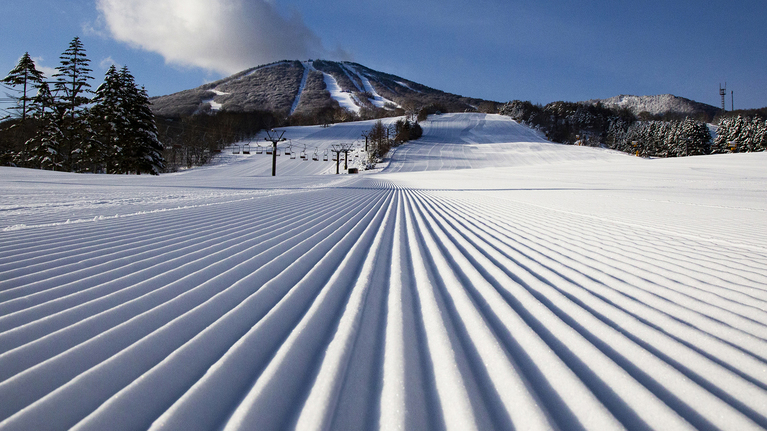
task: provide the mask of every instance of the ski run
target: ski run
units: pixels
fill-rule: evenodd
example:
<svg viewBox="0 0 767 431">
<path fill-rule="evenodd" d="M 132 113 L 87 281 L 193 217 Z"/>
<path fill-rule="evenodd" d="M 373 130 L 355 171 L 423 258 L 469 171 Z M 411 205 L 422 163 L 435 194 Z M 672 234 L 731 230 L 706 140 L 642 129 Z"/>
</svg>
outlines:
<svg viewBox="0 0 767 431">
<path fill-rule="evenodd" d="M 319 155 L 319 161 L 279 156 L 276 178 L 270 177 L 271 157 L 255 153 L 222 154 L 218 164 L 159 177 L 88 175 L 0 167 L 0 430 L 362 430 L 540 430 L 756 430 L 767 426 L 767 153 L 647 160 L 601 149 L 553 144 L 504 116 L 478 114 L 446 114 L 423 121 L 424 137 L 395 149 L 382 168 L 355 175 L 335 175 L 336 162 L 321 158 L 332 144 L 356 142 L 374 122 L 284 129 L 292 149 Z"/>
</svg>

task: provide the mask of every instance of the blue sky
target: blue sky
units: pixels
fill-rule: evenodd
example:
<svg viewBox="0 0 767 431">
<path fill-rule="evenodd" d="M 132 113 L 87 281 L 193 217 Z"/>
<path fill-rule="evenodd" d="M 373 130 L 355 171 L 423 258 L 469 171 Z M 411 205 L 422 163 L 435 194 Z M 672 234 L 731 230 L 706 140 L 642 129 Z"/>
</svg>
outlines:
<svg viewBox="0 0 767 431">
<path fill-rule="evenodd" d="M 81 37 L 92 63 L 95 89 L 110 64 L 127 65 L 140 85 L 144 85 L 153 97 L 199 86 L 249 67 L 284 59 L 320 58 L 352 61 L 452 93 L 500 101 L 519 99 L 543 104 L 559 100 L 573 101 L 610 97 L 621 94 L 650 95 L 669 93 L 720 106 L 719 84 L 727 82 L 727 110 L 731 104 L 730 91 L 734 92 L 735 108 L 767 107 L 767 1 L 745 0 L 734 2 L 692 1 L 580 1 L 408 0 L 335 1 L 283 0 L 13 0 L 5 6 L 0 34 L 0 72 L 4 77 L 27 50 L 41 68 L 56 68 L 61 54 L 75 35 Z"/>
</svg>

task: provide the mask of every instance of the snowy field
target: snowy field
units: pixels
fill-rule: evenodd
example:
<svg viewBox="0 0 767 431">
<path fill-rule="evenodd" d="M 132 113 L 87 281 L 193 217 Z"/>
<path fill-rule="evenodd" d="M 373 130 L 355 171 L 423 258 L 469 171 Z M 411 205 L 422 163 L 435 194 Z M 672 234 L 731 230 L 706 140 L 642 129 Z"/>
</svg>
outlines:
<svg viewBox="0 0 767 431">
<path fill-rule="evenodd" d="M 746 430 L 767 428 L 767 153 L 646 160 L 605 150 L 552 144 L 506 117 L 450 113 L 423 123 L 424 138 L 398 148 L 382 172 L 335 176 L 335 163 L 279 157 L 275 179 L 267 155 L 223 154 L 217 165 L 158 177 L 84 175 L 0 167 L 0 430 L 176 430 L 379 429 Z M 373 122 L 285 129 L 293 148 L 321 155 L 332 144 L 357 142 Z"/>
</svg>

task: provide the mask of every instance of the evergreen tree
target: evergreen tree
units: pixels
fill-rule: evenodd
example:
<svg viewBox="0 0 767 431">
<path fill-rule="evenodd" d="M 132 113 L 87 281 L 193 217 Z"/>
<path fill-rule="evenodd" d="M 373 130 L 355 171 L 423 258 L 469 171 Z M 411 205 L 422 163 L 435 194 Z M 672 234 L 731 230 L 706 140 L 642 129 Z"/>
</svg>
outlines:
<svg viewBox="0 0 767 431">
<path fill-rule="evenodd" d="M 60 98 L 59 104 L 63 107 L 65 121 L 63 130 L 64 134 L 63 148 L 65 152 L 63 155 L 66 159 L 66 167 L 70 170 L 79 170 L 78 165 L 83 153 L 83 143 L 89 140 L 85 114 L 85 107 L 91 100 L 86 96 L 90 91 L 90 85 L 87 80 L 94 79 L 88 74 L 93 71 L 89 68 L 90 61 L 87 57 L 85 50 L 79 37 L 74 37 L 67 50 L 60 56 L 61 64 L 57 67 L 58 73 L 53 76 L 56 78 L 55 89 Z"/>
<path fill-rule="evenodd" d="M 28 103 L 34 99 L 28 95 L 32 90 L 39 87 L 43 84 L 44 76 L 36 67 L 27 51 L 21 58 L 18 63 L 1 82 L 11 87 L 22 86 L 20 90 L 21 95 L 15 99 L 19 106 L 15 109 L 19 110 L 22 122 L 26 120 L 29 110 Z"/>
<path fill-rule="evenodd" d="M 31 102 L 31 112 L 33 116 L 39 118 L 45 115 L 49 108 L 52 112 L 54 109 L 55 99 L 50 90 L 50 88 L 47 82 L 42 82 L 38 88 L 38 92 Z"/>
<path fill-rule="evenodd" d="M 743 146 L 745 151 L 750 152 L 758 151 L 757 149 L 759 145 L 758 141 L 758 137 L 760 122 L 758 118 L 753 118 L 746 122 L 745 133 L 743 133 L 742 140 Z"/>
<path fill-rule="evenodd" d="M 711 150 L 711 135 L 707 125 L 705 123 L 688 118 L 686 118 L 683 123 L 682 127 L 683 131 L 682 139 L 684 140 L 683 144 L 685 144 L 685 155 L 700 155 L 709 154 Z"/>
<path fill-rule="evenodd" d="M 103 164 L 106 173 L 115 173 L 120 172 L 120 158 L 127 136 L 130 125 L 125 107 L 125 92 L 120 75 L 113 64 L 106 73 L 104 81 L 97 89 L 93 100 L 94 104 L 90 111 L 91 122 L 95 132 L 98 136 L 98 146 L 91 147 L 92 153 L 87 156 L 93 161 L 98 161 Z"/>
<path fill-rule="evenodd" d="M 32 101 L 33 110 L 32 115 L 33 119 L 38 125 L 35 135 L 25 143 L 24 151 L 18 154 L 16 160 L 16 165 L 34 168 L 53 170 L 61 170 L 63 166 L 60 151 L 60 146 L 64 136 L 61 129 L 63 110 L 56 107 L 54 98 L 47 83 L 43 82 L 39 89 L 38 93 Z"/>
<path fill-rule="evenodd" d="M 45 112 L 41 118 L 41 126 L 38 128 L 35 136 L 26 142 L 24 153 L 20 154 L 18 164 L 22 166 L 51 170 L 61 170 L 63 166 L 62 159 L 59 149 L 64 138 L 63 134 L 56 120 L 53 118 L 54 112 Z"/>
<path fill-rule="evenodd" d="M 133 77 L 125 66 L 120 70 L 120 79 L 124 97 L 123 101 L 125 113 L 129 123 L 128 133 L 126 135 L 122 158 L 126 163 L 124 172 L 149 173 L 157 176 L 164 169 L 163 148 L 158 138 L 158 133 L 154 115 L 150 108 L 151 104 L 145 88 L 138 88 Z"/>
<path fill-rule="evenodd" d="M 755 140 L 755 151 L 767 151 L 767 120 L 761 120 L 755 119 L 757 128 Z"/>
<path fill-rule="evenodd" d="M 739 142 L 745 123 L 744 119 L 739 115 L 738 117 L 722 119 L 719 126 L 717 137 L 715 144 L 715 151 L 721 153 L 734 152 L 738 152 L 740 147 Z"/>
</svg>

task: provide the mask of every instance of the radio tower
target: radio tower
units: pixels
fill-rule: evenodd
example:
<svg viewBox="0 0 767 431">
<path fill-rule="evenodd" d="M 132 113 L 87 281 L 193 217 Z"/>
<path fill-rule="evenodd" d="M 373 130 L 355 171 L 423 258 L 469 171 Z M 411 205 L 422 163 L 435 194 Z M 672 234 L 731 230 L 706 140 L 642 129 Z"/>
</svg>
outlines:
<svg viewBox="0 0 767 431">
<path fill-rule="evenodd" d="M 726 111 L 725 103 L 726 93 L 726 83 L 725 81 L 725 86 L 723 89 L 720 82 L 720 93 L 722 100 L 722 110 L 725 111 Z"/>
</svg>

